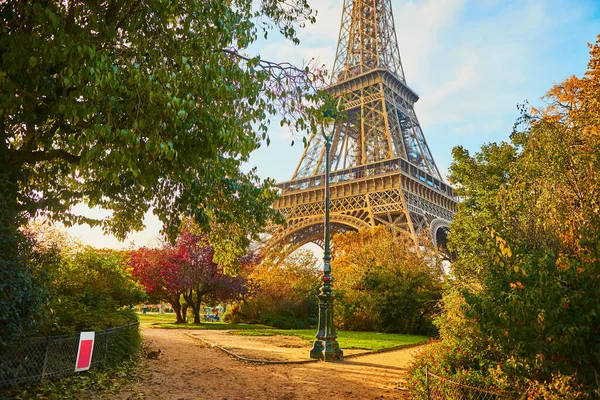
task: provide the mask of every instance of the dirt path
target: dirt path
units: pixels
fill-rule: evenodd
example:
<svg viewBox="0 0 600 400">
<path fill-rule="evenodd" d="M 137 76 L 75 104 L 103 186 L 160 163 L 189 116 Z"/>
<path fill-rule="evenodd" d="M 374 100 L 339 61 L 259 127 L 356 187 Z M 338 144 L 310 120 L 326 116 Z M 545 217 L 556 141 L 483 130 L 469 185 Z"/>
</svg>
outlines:
<svg viewBox="0 0 600 400">
<path fill-rule="evenodd" d="M 311 342 L 295 336 L 285 336 L 281 335 L 273 336 L 243 336 L 235 335 L 223 330 L 191 330 L 186 334 L 211 344 L 216 344 L 231 351 L 236 354 L 246 358 L 253 359 L 275 361 L 303 361 L 307 359 L 309 350 L 312 344 Z M 362 350 L 353 349 L 344 351 L 344 356 L 366 353 L 368 350 Z"/>
<path fill-rule="evenodd" d="M 141 384 L 134 385 L 119 395 L 121 399 L 139 399 L 138 393 L 149 399 L 172 399 L 177 400 L 200 399 L 238 400 L 245 399 L 260 400 L 265 399 L 286 400 L 307 399 L 404 399 L 404 393 L 397 388 L 402 385 L 406 366 L 415 350 L 414 348 L 379 354 L 362 356 L 339 363 L 319 363 L 283 365 L 255 365 L 236 360 L 215 348 L 208 347 L 186 335 L 187 330 L 144 329 L 144 340 L 151 349 L 161 349 L 159 359 L 144 361 L 145 374 Z"/>
</svg>

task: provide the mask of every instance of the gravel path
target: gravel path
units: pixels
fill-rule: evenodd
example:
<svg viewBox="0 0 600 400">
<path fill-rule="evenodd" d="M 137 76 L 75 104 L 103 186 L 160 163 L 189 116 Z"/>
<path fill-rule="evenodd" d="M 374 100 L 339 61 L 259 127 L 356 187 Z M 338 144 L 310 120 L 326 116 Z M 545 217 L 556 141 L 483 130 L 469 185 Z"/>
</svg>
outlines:
<svg viewBox="0 0 600 400">
<path fill-rule="evenodd" d="M 404 399 L 405 393 L 398 388 L 403 385 L 406 368 L 417 348 L 411 348 L 384 353 L 360 356 L 341 362 L 330 363 L 320 362 L 305 364 L 279 365 L 263 365 L 249 364 L 236 360 L 219 350 L 208 346 L 186 334 L 196 335 L 198 331 L 155 329 L 143 329 L 144 341 L 151 350 L 161 349 L 160 358 L 143 361 L 144 377 L 141 383 L 132 386 L 119 394 L 118 399 L 135 399 L 139 398 L 176 400 L 199 399 L 238 400 L 245 399 L 259 400 L 276 399 L 289 400 L 304 399 L 308 400 L 327 399 Z M 234 337 L 241 342 L 237 347 L 248 347 L 241 343 L 246 340 L 261 344 L 256 338 Z M 297 352 L 298 348 L 291 345 L 290 351 Z M 307 354 L 308 347 L 301 350 Z"/>
</svg>

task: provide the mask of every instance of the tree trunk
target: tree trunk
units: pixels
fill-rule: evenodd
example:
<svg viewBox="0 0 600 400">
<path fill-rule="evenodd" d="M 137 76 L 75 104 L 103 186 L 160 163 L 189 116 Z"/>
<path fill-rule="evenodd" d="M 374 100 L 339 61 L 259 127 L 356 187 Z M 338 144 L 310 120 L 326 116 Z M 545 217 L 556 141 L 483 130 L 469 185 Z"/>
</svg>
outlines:
<svg viewBox="0 0 600 400">
<path fill-rule="evenodd" d="M 196 296 L 196 302 L 197 306 L 194 310 L 194 323 L 200 324 L 201 323 L 200 318 L 201 300 L 204 293 L 205 292 L 201 293 L 199 289 L 197 289 Z"/>
<path fill-rule="evenodd" d="M 194 324 L 200 324 L 200 304 L 198 301 L 194 301 L 194 291 L 193 289 L 189 289 L 184 295 L 185 300 L 192 309 L 194 317 Z"/>
<path fill-rule="evenodd" d="M 185 323 L 185 321 L 182 317 L 181 311 L 182 309 L 181 305 L 178 303 L 176 304 L 172 304 L 174 310 L 176 314 L 176 323 Z"/>
<path fill-rule="evenodd" d="M 182 308 L 180 300 L 180 295 L 178 294 L 173 297 L 169 298 L 165 298 L 171 305 L 176 315 L 176 323 L 184 323 L 186 322 L 184 318 L 182 318 L 182 313 L 181 315 Z"/>
<path fill-rule="evenodd" d="M 182 318 L 184 323 L 187 323 L 187 315 L 188 305 L 187 303 L 182 305 Z"/>
<path fill-rule="evenodd" d="M 199 303 L 198 301 L 198 306 L 193 309 L 194 313 L 194 324 L 199 324 L 201 323 L 200 318 L 200 310 Z"/>
</svg>

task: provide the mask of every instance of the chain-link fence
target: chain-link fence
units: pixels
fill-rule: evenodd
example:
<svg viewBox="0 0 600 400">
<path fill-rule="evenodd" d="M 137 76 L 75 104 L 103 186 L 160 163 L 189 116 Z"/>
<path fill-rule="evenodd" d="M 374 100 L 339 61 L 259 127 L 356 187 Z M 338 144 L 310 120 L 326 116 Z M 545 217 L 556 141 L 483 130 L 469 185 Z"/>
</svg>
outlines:
<svg viewBox="0 0 600 400">
<path fill-rule="evenodd" d="M 427 379 L 426 383 L 427 389 L 427 399 L 430 400 L 517 400 L 521 397 L 516 393 L 501 392 L 462 384 L 450 380 L 432 373 L 428 369 L 426 373 Z"/>
<path fill-rule="evenodd" d="M 80 333 L 72 335 L 27 339 L 19 343 L 14 343 L 6 348 L 0 350 L 0 388 L 14 387 L 26 384 L 38 383 L 46 379 L 66 376 L 74 373 L 79 343 Z M 95 337 L 91 363 L 91 369 L 100 365 L 114 364 L 135 353 L 140 343 L 139 329 L 139 322 L 95 332 Z"/>
</svg>

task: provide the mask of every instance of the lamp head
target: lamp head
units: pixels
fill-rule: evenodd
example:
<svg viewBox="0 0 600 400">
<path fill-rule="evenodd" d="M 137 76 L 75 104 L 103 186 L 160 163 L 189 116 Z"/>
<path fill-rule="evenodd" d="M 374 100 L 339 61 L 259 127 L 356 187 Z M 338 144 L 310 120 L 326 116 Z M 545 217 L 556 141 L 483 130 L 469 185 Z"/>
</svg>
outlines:
<svg viewBox="0 0 600 400">
<path fill-rule="evenodd" d="M 328 141 L 332 140 L 335 129 L 335 122 L 337 122 L 337 117 L 338 119 L 339 115 L 335 106 L 331 104 L 329 104 L 323 111 L 323 117 L 326 119 L 334 119 L 334 127 L 328 135 L 325 130 L 324 125 L 322 125 L 322 134 L 324 138 Z"/>
</svg>

